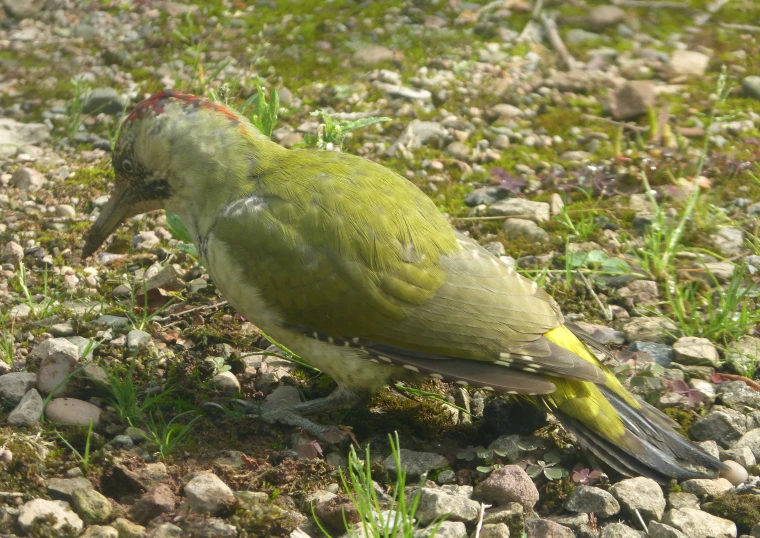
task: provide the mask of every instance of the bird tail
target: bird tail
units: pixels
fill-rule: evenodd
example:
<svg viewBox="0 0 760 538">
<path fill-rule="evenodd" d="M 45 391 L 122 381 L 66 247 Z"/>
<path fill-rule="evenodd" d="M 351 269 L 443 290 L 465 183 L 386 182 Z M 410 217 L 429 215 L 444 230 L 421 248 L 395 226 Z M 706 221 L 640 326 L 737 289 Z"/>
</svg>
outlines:
<svg viewBox="0 0 760 538">
<path fill-rule="evenodd" d="M 682 479 L 711 477 L 717 471 L 727 468 L 719 461 L 674 431 L 678 424 L 658 410 L 630 394 L 607 368 L 601 365 L 582 340 L 587 340 L 592 347 L 597 347 L 586 333 L 570 325 L 561 326 L 544 335 L 547 339 L 603 369 L 607 378 L 602 385 L 571 379 L 551 379 L 557 388 L 553 393 L 541 396 L 544 403 L 575 436 L 599 458 L 621 474 L 629 476 L 646 476 L 665 484 L 671 478 Z"/>
</svg>

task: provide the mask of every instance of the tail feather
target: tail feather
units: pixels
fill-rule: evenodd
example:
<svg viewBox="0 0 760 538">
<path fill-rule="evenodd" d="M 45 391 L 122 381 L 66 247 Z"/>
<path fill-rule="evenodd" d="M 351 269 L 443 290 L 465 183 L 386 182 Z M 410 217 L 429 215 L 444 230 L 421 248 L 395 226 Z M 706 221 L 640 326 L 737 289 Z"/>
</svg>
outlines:
<svg viewBox="0 0 760 538">
<path fill-rule="evenodd" d="M 677 433 L 669 425 L 663 426 L 648 420 L 651 410 L 643 406 L 641 410 L 635 410 L 613 393 L 602 389 L 608 399 L 620 416 L 625 426 L 625 433 L 616 439 L 612 440 L 606 438 L 591 427 L 559 410 L 554 411 L 564 426 L 575 435 L 582 444 L 603 461 L 618 472 L 627 476 L 646 476 L 662 483 L 667 483 L 670 478 L 681 480 L 712 477 L 715 472 L 726 468 L 725 465 Z"/>
<path fill-rule="evenodd" d="M 603 461 L 622 474 L 630 476 L 638 475 L 647 476 L 665 484 L 669 478 L 682 479 L 711 477 L 717 471 L 725 469 L 725 465 L 683 437 L 674 430 L 675 423 L 663 413 L 630 394 L 607 368 L 602 367 L 606 374 L 605 382 L 595 384 L 571 379 L 553 380 L 557 387 L 556 392 L 541 397 L 544 403 L 579 440 Z M 599 365 L 597 360 L 581 340 L 586 340 L 586 333 L 577 334 L 574 328 L 560 327 L 545 335 L 552 342 L 576 354 L 585 360 Z"/>
</svg>

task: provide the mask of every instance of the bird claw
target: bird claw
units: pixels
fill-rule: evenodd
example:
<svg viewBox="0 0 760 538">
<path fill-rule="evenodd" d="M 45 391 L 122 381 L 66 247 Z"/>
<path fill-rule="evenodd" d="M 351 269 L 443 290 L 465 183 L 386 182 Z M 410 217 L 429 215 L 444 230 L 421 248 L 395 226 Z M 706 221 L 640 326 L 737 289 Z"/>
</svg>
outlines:
<svg viewBox="0 0 760 538">
<path fill-rule="evenodd" d="M 343 407 L 349 399 L 342 392 L 333 396 L 332 394 L 326 398 L 309 401 L 293 405 L 283 405 L 282 403 L 254 402 L 239 399 L 233 400 L 237 406 L 243 413 L 257 416 L 262 420 L 270 424 L 279 423 L 298 428 L 329 444 L 341 443 L 351 436 L 337 426 L 322 425 L 307 418 L 302 414 Z"/>
</svg>

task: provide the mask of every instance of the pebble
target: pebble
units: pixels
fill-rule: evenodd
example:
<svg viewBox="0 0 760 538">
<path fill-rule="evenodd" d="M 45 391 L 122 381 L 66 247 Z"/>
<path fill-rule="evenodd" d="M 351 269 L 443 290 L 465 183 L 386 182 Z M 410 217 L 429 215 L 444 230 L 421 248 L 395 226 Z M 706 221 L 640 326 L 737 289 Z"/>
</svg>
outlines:
<svg viewBox="0 0 760 538">
<path fill-rule="evenodd" d="M 41 396 L 35 389 L 31 389 L 24 395 L 16 407 L 10 413 L 7 419 L 8 423 L 21 427 L 31 427 L 38 424 L 43 410 L 43 401 Z"/>
<path fill-rule="evenodd" d="M 611 486 L 608 491 L 618 500 L 623 510 L 631 517 L 637 517 L 634 512 L 636 509 L 645 521 L 654 520 L 661 520 L 666 508 L 666 500 L 658 483 L 651 479 L 643 477 L 637 477 L 623 480 Z"/>
<path fill-rule="evenodd" d="M 442 455 L 425 452 L 419 452 L 406 449 L 399 449 L 400 460 L 406 471 L 410 477 L 415 478 L 419 477 L 434 470 L 442 469 L 450 465 L 448 459 Z M 394 456 L 390 455 L 383 461 L 383 465 L 386 470 L 392 477 L 396 475 L 397 471 Z"/>
<path fill-rule="evenodd" d="M 187 498 L 189 507 L 196 512 L 214 515 L 219 513 L 233 505 L 235 498 L 231 489 L 218 477 L 211 473 L 203 473 L 190 480 L 185 486 L 184 491 Z"/>
<path fill-rule="evenodd" d="M 721 479 L 724 479 L 733 486 L 737 486 L 748 481 L 749 474 L 746 468 L 741 464 L 735 461 L 730 460 L 726 460 L 722 462 L 729 467 L 727 470 L 722 470 L 720 473 Z"/>
<path fill-rule="evenodd" d="M 534 241 L 542 243 L 549 242 L 551 238 L 548 232 L 539 227 L 534 221 L 520 218 L 507 218 L 502 227 L 507 236 L 511 239 L 524 239 L 530 241 Z"/>
<path fill-rule="evenodd" d="M 669 510 L 662 519 L 662 522 L 675 528 L 682 532 L 690 538 L 735 538 L 737 535 L 736 523 L 707 513 L 700 510 L 689 508 L 674 510 Z"/>
<path fill-rule="evenodd" d="M 501 468 L 493 470 L 487 478 L 478 484 L 475 490 L 475 497 L 487 502 L 502 505 L 513 502 L 517 502 L 527 509 L 531 508 L 538 502 L 539 496 L 538 491 L 532 480 L 522 468 L 516 465 L 507 465 Z"/>
<path fill-rule="evenodd" d="M 93 525 L 98 525 L 107 521 L 111 516 L 113 509 L 112 503 L 103 495 L 90 487 L 73 490 L 71 504 L 74 510 L 82 519 L 86 523 Z"/>
<path fill-rule="evenodd" d="M 101 412 L 100 408 L 88 402 L 72 398 L 55 398 L 50 401 L 45 410 L 45 418 L 51 422 L 59 424 L 72 424 L 88 426 L 92 420 L 93 428 L 97 428 L 100 422 Z"/>
<path fill-rule="evenodd" d="M 18 404 L 29 390 L 35 387 L 37 380 L 37 374 L 28 372 L 12 372 L 0 376 L 0 400 L 5 400 L 13 404 Z"/>
<path fill-rule="evenodd" d="M 64 501 L 53 501 L 41 499 L 34 499 L 25 503 L 20 509 L 17 524 L 24 533 L 28 533 L 36 519 L 49 517 L 56 522 L 51 527 L 57 531 L 61 531 L 65 526 L 69 526 L 73 531 L 77 535 L 82 532 L 84 526 L 83 522 L 78 515 L 71 510 L 69 504 Z"/>
<path fill-rule="evenodd" d="M 218 390 L 229 395 L 233 395 L 241 391 L 241 386 L 236 376 L 232 372 L 226 371 L 228 372 L 223 372 L 216 375 L 211 379 L 211 385 Z"/>
<path fill-rule="evenodd" d="M 45 177 L 41 172 L 27 167 L 19 167 L 13 174 L 10 180 L 10 184 L 21 191 L 26 192 L 35 192 L 40 190 L 43 186 L 45 182 Z"/>
<path fill-rule="evenodd" d="M 37 379 L 37 389 L 43 394 L 47 395 L 52 393 L 59 396 L 65 395 L 69 389 L 70 381 L 70 376 L 79 366 L 79 347 L 64 338 L 53 338 L 46 341 L 36 347 L 31 355 L 42 358 Z"/>
</svg>

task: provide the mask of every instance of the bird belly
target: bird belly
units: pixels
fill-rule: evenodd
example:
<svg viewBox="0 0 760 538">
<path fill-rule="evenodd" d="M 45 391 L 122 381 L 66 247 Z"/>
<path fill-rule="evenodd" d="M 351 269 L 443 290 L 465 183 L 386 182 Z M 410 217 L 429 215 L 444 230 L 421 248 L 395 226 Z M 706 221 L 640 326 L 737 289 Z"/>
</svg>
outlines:
<svg viewBox="0 0 760 538">
<path fill-rule="evenodd" d="M 375 392 L 387 384 L 392 378 L 409 377 L 403 369 L 395 366 L 377 363 L 364 351 L 358 348 L 345 347 L 318 340 L 282 326 L 285 321 L 281 313 L 264 299 L 258 287 L 246 276 L 243 268 L 225 244 L 214 240 L 213 233 L 209 235 L 204 262 L 217 288 L 234 308 L 268 335 L 302 357 L 307 362 L 333 379 L 343 388 L 359 391 Z"/>
</svg>

